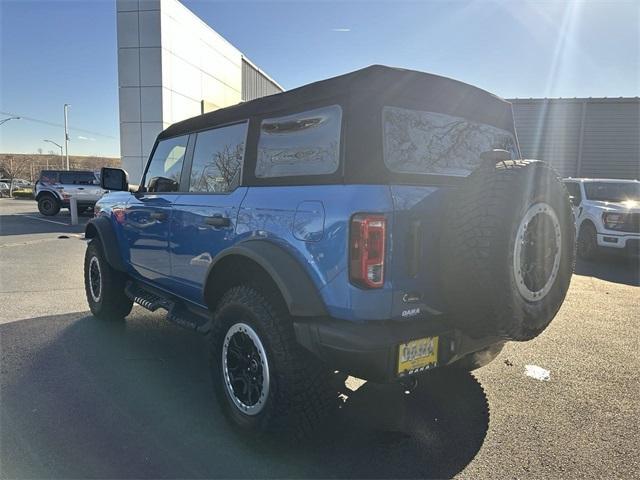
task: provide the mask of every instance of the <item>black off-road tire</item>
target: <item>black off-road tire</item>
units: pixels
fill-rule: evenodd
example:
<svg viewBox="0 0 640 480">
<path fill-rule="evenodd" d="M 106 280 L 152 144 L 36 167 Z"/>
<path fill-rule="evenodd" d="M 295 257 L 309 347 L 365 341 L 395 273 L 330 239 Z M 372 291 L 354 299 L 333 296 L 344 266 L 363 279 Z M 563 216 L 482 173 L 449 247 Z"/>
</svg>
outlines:
<svg viewBox="0 0 640 480">
<path fill-rule="evenodd" d="M 446 213 L 442 241 L 444 290 L 452 320 L 460 329 L 475 337 L 491 335 L 507 340 L 525 341 L 536 337 L 547 327 L 562 305 L 573 273 L 575 258 L 575 231 L 573 215 L 566 188 L 552 169 L 542 162 L 526 160 L 512 160 L 494 164 L 486 163 L 468 177 L 456 191 Z M 519 271 L 523 256 L 515 254 L 533 248 L 525 235 L 536 231 L 533 221 L 526 223 L 528 217 L 542 224 L 548 220 L 554 228 L 536 227 L 545 232 L 551 231 L 551 239 L 538 245 L 531 256 L 537 260 L 527 263 L 526 271 L 536 271 L 549 259 L 555 259 L 542 289 L 523 288 L 524 267 Z M 539 262 L 536 254 L 543 255 Z M 548 251 L 541 248 L 549 244 Z"/>
<path fill-rule="evenodd" d="M 101 320 L 120 321 L 130 313 L 134 302 L 125 295 L 126 274 L 112 268 L 106 260 L 100 240 L 94 237 L 88 245 L 85 256 L 84 267 L 85 292 L 90 309 L 93 315 Z M 96 264 L 99 272 L 99 289 L 95 288 L 96 283 L 95 274 Z M 94 279 L 90 279 L 93 271 Z"/>
<path fill-rule="evenodd" d="M 589 221 L 584 221 L 580 227 L 577 242 L 577 254 L 581 259 L 588 260 L 592 260 L 596 258 L 599 252 L 597 241 L 597 232 L 595 226 Z"/>
<path fill-rule="evenodd" d="M 61 208 L 60 202 L 50 194 L 43 194 L 38 200 L 38 209 L 41 214 L 47 216 L 54 216 L 58 214 Z"/>
<path fill-rule="evenodd" d="M 230 288 L 220 301 L 214 315 L 214 327 L 208 336 L 210 366 L 215 392 L 228 419 L 243 430 L 256 434 L 272 433 L 286 437 L 305 438 L 331 410 L 337 403 L 337 393 L 331 390 L 331 376 L 327 367 L 296 343 L 291 320 L 284 304 L 272 295 L 265 294 L 257 288 L 246 285 Z M 258 336 L 266 352 L 270 378 L 269 390 L 263 407 L 257 414 L 249 415 L 236 406 L 226 385 L 223 362 L 223 346 L 228 330 L 239 322 L 249 325 Z"/>
</svg>

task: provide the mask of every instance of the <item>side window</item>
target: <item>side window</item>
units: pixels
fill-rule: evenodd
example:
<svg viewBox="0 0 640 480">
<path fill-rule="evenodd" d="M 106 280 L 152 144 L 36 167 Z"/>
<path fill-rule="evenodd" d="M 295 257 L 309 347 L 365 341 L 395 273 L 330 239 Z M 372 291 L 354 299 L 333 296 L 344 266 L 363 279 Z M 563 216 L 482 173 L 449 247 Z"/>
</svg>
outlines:
<svg viewBox="0 0 640 480">
<path fill-rule="evenodd" d="M 336 172 L 339 166 L 342 111 L 340 105 L 334 105 L 304 112 L 281 117 L 264 119 L 260 125 L 255 176 L 259 178 L 315 175 L 330 174 Z"/>
<path fill-rule="evenodd" d="M 581 202 L 581 196 L 580 187 L 578 183 L 572 182 L 565 182 L 565 185 L 568 191 L 570 196 L 573 197 L 572 200 L 572 204 L 578 206 Z"/>
<path fill-rule="evenodd" d="M 92 185 L 96 184 L 96 180 L 95 175 L 91 172 L 60 172 L 60 183 L 64 184 L 73 185 Z"/>
<path fill-rule="evenodd" d="M 241 169 L 243 161 L 247 128 L 247 122 L 242 123 L 197 133 L 190 178 L 189 192 L 202 192 L 219 193 L 228 192 L 236 188 L 240 182 Z"/>
<path fill-rule="evenodd" d="M 182 168 L 188 140 L 188 135 L 185 135 L 160 141 L 157 146 L 146 172 L 144 186 L 148 192 L 176 192 L 179 190 Z"/>
<path fill-rule="evenodd" d="M 42 171 L 41 174 L 40 178 L 40 182 L 44 184 L 48 184 L 57 183 L 59 179 L 59 177 L 58 172 L 50 171 Z"/>
</svg>

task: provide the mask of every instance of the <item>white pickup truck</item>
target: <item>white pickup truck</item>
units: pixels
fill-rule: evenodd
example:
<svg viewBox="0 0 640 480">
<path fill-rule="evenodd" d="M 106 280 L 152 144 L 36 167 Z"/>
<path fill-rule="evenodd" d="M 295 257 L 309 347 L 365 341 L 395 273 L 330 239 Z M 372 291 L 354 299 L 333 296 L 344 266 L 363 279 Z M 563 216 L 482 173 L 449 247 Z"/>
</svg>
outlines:
<svg viewBox="0 0 640 480">
<path fill-rule="evenodd" d="M 577 238 L 577 254 L 584 259 L 591 259 L 595 257 L 600 249 L 616 249 L 620 251 L 625 250 L 637 256 L 640 252 L 640 181 L 635 180 L 571 178 L 567 178 L 563 180 L 569 192 L 576 220 Z"/>
</svg>

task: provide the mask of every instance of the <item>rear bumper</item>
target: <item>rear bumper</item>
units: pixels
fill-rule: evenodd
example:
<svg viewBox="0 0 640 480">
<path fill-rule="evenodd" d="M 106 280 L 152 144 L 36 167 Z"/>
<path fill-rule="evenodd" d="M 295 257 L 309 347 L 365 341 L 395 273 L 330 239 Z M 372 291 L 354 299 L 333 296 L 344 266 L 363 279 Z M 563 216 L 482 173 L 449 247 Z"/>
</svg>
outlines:
<svg viewBox="0 0 640 480">
<path fill-rule="evenodd" d="M 399 344 L 424 337 L 439 336 L 438 367 L 448 365 L 470 354 L 478 352 L 505 340 L 497 337 L 473 339 L 454 329 L 444 320 L 438 319 L 403 321 L 374 321 L 358 323 L 328 318 L 303 320 L 294 323 L 295 333 L 299 343 L 315 354 L 332 368 L 363 379 L 376 382 L 387 383 L 395 381 L 400 378 L 397 372 Z"/>
</svg>

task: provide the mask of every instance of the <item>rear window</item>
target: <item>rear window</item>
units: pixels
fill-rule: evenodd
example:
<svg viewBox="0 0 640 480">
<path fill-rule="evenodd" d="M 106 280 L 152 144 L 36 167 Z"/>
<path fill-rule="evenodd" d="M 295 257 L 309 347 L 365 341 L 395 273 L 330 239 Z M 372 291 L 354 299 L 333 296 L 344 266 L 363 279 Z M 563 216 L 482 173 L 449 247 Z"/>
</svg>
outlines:
<svg viewBox="0 0 640 480">
<path fill-rule="evenodd" d="M 336 172 L 339 165 L 342 110 L 339 104 L 285 116 L 265 119 L 261 122 L 255 176 L 261 178 L 316 175 L 331 174 Z"/>
<path fill-rule="evenodd" d="M 504 149 L 511 152 L 512 158 L 519 158 L 516 142 L 512 133 L 492 126 L 467 120 L 463 118 L 440 113 L 385 106 L 382 113 L 384 161 L 389 170 L 396 173 L 415 174 L 432 174 L 465 176 L 472 172 L 480 163 L 480 154 L 493 149 Z"/>
</svg>

